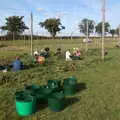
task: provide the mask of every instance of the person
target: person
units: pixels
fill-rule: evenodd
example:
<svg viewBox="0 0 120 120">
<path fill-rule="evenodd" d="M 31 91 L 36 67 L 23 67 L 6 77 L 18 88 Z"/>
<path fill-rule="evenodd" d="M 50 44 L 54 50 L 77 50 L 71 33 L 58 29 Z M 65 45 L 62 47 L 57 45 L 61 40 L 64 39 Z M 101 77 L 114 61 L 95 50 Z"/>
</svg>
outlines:
<svg viewBox="0 0 120 120">
<path fill-rule="evenodd" d="M 108 50 L 106 49 L 105 48 L 104 53 L 105 56 L 108 55 Z"/>
<path fill-rule="evenodd" d="M 71 55 L 70 50 L 67 50 L 66 53 L 66 61 L 71 61 L 72 59 L 71 60 Z"/>
<path fill-rule="evenodd" d="M 55 55 L 60 55 L 62 53 L 61 48 L 57 48 L 57 53 L 56 51 Z"/>
<path fill-rule="evenodd" d="M 88 38 L 88 43 L 91 43 L 92 41 L 92 39 Z"/>
<path fill-rule="evenodd" d="M 12 70 L 14 71 L 18 71 L 22 69 L 23 69 L 23 63 L 21 62 L 19 57 L 16 57 L 16 59 L 12 64 Z"/>
<path fill-rule="evenodd" d="M 87 41 L 84 37 L 83 42 L 84 43 L 88 42 Z"/>
<path fill-rule="evenodd" d="M 40 55 L 36 54 L 34 56 L 34 62 L 37 63 L 38 61 L 38 56 Z"/>
<path fill-rule="evenodd" d="M 73 54 L 74 56 L 76 52 L 76 48 L 73 48 Z"/>
<path fill-rule="evenodd" d="M 50 57 L 50 48 L 47 47 L 43 50 L 45 50 L 45 56 L 43 57 L 47 58 Z"/>
<path fill-rule="evenodd" d="M 75 54 L 75 56 L 80 57 L 81 55 L 81 53 L 78 49 Z"/>
<path fill-rule="evenodd" d="M 0 71 L 5 72 L 3 73 L 7 72 L 7 68 L 5 66 L 1 66 L 0 64 Z"/>
<path fill-rule="evenodd" d="M 34 51 L 34 56 L 38 55 L 38 51 Z"/>
<path fill-rule="evenodd" d="M 41 56 L 38 56 L 37 61 L 39 64 L 43 64 L 45 61 L 45 57 Z"/>
<path fill-rule="evenodd" d="M 40 56 L 46 57 L 47 52 L 43 49 L 41 49 L 40 54 Z"/>
</svg>

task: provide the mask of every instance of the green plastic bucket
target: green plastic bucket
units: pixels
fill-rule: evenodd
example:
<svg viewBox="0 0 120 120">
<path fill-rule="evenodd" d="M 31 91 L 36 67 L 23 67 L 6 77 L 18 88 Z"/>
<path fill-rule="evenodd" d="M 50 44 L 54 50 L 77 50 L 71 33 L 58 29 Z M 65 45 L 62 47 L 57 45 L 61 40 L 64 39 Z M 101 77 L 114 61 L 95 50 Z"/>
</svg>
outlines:
<svg viewBox="0 0 120 120">
<path fill-rule="evenodd" d="M 63 87 L 65 95 L 74 95 L 76 92 L 76 85 L 64 85 Z"/>
<path fill-rule="evenodd" d="M 35 92 L 41 87 L 36 85 L 32 84 L 34 85 L 29 85 L 25 86 L 25 90 L 31 91 L 34 92 Z"/>
<path fill-rule="evenodd" d="M 48 99 L 48 95 L 52 93 L 52 89 L 51 89 L 47 86 L 41 86 L 37 92 L 36 91 L 36 96 L 38 100 L 40 99 L 47 100 Z"/>
<path fill-rule="evenodd" d="M 33 85 L 28 85 L 26 86 L 25 87 L 25 91 L 24 92 L 31 95 L 36 95 L 36 92 L 39 91 L 40 87 L 41 86 Z"/>
<path fill-rule="evenodd" d="M 51 94 L 48 99 L 48 106 L 52 111 L 57 112 L 62 111 L 65 107 L 65 96 L 63 92 L 58 92 Z"/>
<path fill-rule="evenodd" d="M 18 92 L 20 93 L 16 93 L 16 107 L 17 113 L 21 116 L 28 116 L 34 113 L 35 113 L 36 109 L 36 97 L 34 96 L 28 95 L 23 92 Z"/>
<path fill-rule="evenodd" d="M 76 85 L 77 83 L 77 78 L 75 77 L 70 77 L 65 79 L 64 78 L 63 85 L 67 86 L 65 85 Z"/>
<path fill-rule="evenodd" d="M 53 90 L 51 91 L 55 91 L 60 89 L 61 87 L 61 81 L 59 80 L 48 80 L 47 82 L 47 86 Z"/>
</svg>

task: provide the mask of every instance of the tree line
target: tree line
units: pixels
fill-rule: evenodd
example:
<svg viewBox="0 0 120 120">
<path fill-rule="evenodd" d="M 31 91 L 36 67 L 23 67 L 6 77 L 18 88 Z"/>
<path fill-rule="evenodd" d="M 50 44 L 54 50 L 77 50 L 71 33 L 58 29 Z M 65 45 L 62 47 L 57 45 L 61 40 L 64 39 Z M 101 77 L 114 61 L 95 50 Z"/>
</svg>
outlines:
<svg viewBox="0 0 120 120">
<path fill-rule="evenodd" d="M 13 37 L 17 35 L 21 35 L 26 29 L 28 29 L 30 28 L 26 26 L 23 20 L 24 16 L 9 16 L 11 17 L 7 17 L 6 20 L 5 25 L 1 26 L 0 29 L 3 30 L 7 31 L 7 35 L 12 35 Z M 80 33 L 84 33 L 82 34 L 90 36 L 93 32 L 94 34 L 94 32 L 101 36 L 102 34 L 102 22 L 100 22 L 97 24 L 96 25 L 95 21 L 90 19 L 85 18 L 83 19 L 82 19 L 78 26 L 79 28 Z M 49 18 L 44 21 L 39 23 L 40 27 L 41 27 L 47 30 L 53 38 L 55 38 L 57 34 L 58 33 L 62 30 L 66 29 L 65 28 L 65 26 L 63 26 L 60 19 L 54 18 Z M 120 28 L 119 27 L 115 29 L 112 29 L 110 24 L 109 22 L 105 22 L 105 35 L 110 34 L 111 34 L 113 38 L 115 34 L 116 35 L 120 35 L 120 30 L 119 32 Z"/>
</svg>

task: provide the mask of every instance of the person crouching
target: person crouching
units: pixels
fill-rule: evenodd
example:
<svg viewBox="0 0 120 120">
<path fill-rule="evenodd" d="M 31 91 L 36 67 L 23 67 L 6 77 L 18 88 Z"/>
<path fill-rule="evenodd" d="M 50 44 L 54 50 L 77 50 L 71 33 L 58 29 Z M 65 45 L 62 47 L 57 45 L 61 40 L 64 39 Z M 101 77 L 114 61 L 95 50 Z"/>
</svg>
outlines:
<svg viewBox="0 0 120 120">
<path fill-rule="evenodd" d="M 19 71 L 23 69 L 23 64 L 19 57 L 16 57 L 16 59 L 12 64 L 12 70 L 15 71 Z"/>
<path fill-rule="evenodd" d="M 71 60 L 71 55 L 70 50 L 67 50 L 66 53 L 66 61 L 71 61 L 72 59 Z"/>
</svg>

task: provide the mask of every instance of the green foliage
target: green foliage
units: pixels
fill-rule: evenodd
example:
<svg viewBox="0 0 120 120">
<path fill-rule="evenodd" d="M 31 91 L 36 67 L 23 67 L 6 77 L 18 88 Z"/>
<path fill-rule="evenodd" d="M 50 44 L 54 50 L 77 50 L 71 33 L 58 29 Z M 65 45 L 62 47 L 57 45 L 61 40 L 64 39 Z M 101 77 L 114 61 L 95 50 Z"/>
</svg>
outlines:
<svg viewBox="0 0 120 120">
<path fill-rule="evenodd" d="M 120 34 L 120 30 L 119 26 L 116 30 L 116 34 L 119 36 Z"/>
<path fill-rule="evenodd" d="M 102 22 L 101 22 L 97 24 L 95 28 L 96 28 L 96 33 L 99 33 L 97 34 L 102 35 Z M 110 27 L 111 27 L 109 23 L 107 22 L 105 22 L 105 34 L 109 33 L 110 31 Z"/>
<path fill-rule="evenodd" d="M 88 46 L 89 48 L 87 56 L 84 52 L 82 52 L 82 56 L 85 54 L 84 59 L 77 61 L 72 61 L 66 62 L 65 59 L 58 59 L 55 55 L 47 59 L 47 63 L 44 65 L 38 65 L 22 71 L 18 72 L 14 72 L 0 73 L 0 120 L 108 120 L 120 120 L 120 107 L 119 109 L 120 101 L 120 74 L 116 71 L 120 71 L 120 54 L 119 49 L 115 47 L 112 41 L 115 41 L 112 39 L 108 42 L 105 38 L 105 47 L 108 47 L 109 53 L 105 58 L 104 62 L 101 61 L 101 52 L 100 45 L 99 49 L 94 42 Z M 78 80 L 78 91 L 76 95 L 68 98 L 65 103 L 66 107 L 62 112 L 55 113 L 49 110 L 47 106 L 43 107 L 45 105 L 41 104 L 39 105 L 40 109 L 37 113 L 27 117 L 19 117 L 16 112 L 15 105 L 15 95 L 14 95 L 17 90 L 23 90 L 25 84 L 29 85 L 32 84 L 42 85 L 46 84 L 46 81 L 50 79 L 60 79 L 63 84 L 63 79 L 71 76 L 76 76 Z M 54 40 L 39 40 L 36 48 L 43 48 L 43 44 L 45 47 L 49 47 L 51 51 L 56 51 L 57 46 L 57 42 Z M 21 53 L 20 57 L 23 62 L 24 63 L 29 65 L 29 61 L 33 58 L 25 53 L 29 52 L 25 49 L 22 51 L 16 51 L 18 56 Z M 78 45 L 78 48 L 81 44 L 75 44 L 74 39 L 72 41 L 66 40 L 61 41 L 62 46 L 62 50 L 66 48 L 70 48 L 71 49 Z M 0 55 L 4 55 L 6 59 L 14 60 L 16 55 L 13 51 L 9 52 L 10 51 L 4 52 L 0 51 Z M 15 41 L 14 46 L 24 46 L 24 42 L 20 40 L 21 41 Z M 80 39 L 77 39 L 76 43 L 80 43 Z M 85 85 L 87 89 L 82 89 Z M 8 45 L 7 42 L 4 42 L 5 44 Z"/>
<path fill-rule="evenodd" d="M 110 33 L 112 36 L 113 38 L 116 33 L 116 30 L 114 29 L 112 29 L 111 28 Z"/>
<path fill-rule="evenodd" d="M 83 19 L 79 25 L 80 32 L 84 34 L 85 35 L 87 35 L 87 22 L 88 24 L 88 37 L 92 32 L 93 34 L 95 24 L 94 20 L 86 19 L 87 18 Z"/>
<path fill-rule="evenodd" d="M 1 45 L 0 43 L 0 48 L 5 47 L 7 47 L 7 45 L 2 43 Z"/>
<path fill-rule="evenodd" d="M 52 35 L 53 39 L 56 35 L 58 31 L 59 33 L 62 29 L 66 29 L 64 28 L 66 27 L 62 26 L 60 19 L 50 18 L 52 19 L 47 19 L 43 22 L 40 22 L 40 26 L 45 28 L 47 31 L 48 29 L 48 32 Z"/>
<path fill-rule="evenodd" d="M 8 32 L 8 34 L 13 34 L 13 33 L 18 35 L 18 34 L 22 33 L 25 29 L 29 29 L 28 28 L 25 24 L 22 19 L 25 17 L 22 16 L 11 16 L 7 18 L 6 17 L 6 21 L 5 26 L 2 26 L 1 29 L 3 30 L 7 30 Z"/>
</svg>

